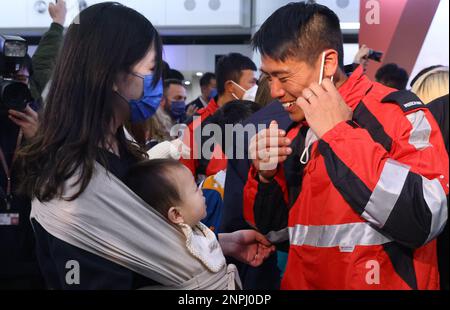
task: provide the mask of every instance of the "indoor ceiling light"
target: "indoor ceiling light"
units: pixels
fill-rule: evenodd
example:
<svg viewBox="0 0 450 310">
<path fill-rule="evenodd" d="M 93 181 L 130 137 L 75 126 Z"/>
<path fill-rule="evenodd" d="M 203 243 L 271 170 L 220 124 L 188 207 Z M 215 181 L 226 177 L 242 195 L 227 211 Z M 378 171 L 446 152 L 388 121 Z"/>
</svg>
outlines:
<svg viewBox="0 0 450 310">
<path fill-rule="evenodd" d="M 341 22 L 340 25 L 342 30 L 359 30 L 360 28 L 360 23 L 358 22 Z"/>
</svg>

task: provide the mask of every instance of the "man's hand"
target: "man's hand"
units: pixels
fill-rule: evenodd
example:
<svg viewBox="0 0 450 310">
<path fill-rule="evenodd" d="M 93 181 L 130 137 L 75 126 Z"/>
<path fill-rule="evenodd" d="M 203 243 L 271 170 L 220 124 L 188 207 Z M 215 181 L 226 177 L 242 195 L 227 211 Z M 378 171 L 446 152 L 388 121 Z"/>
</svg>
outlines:
<svg viewBox="0 0 450 310">
<path fill-rule="evenodd" d="M 297 104 L 304 112 L 308 124 L 317 137 L 321 138 L 327 132 L 343 121 L 347 121 L 352 119 L 352 110 L 347 105 L 330 79 L 324 79 L 321 85 L 314 83 L 303 91 L 303 97 L 298 98 Z"/>
<path fill-rule="evenodd" d="M 9 110 L 9 119 L 17 125 L 20 126 L 26 139 L 30 139 L 35 136 L 39 126 L 38 114 L 28 106 L 23 112 L 13 110 Z"/>
<path fill-rule="evenodd" d="M 219 234 L 218 238 L 224 255 L 233 257 L 239 261 L 255 267 L 260 266 L 271 253 L 275 251 L 275 247 L 271 245 L 269 241 L 261 234 L 254 230 L 242 230 L 237 232 Z"/>
<path fill-rule="evenodd" d="M 286 160 L 288 156 L 292 153 L 292 149 L 288 146 L 293 142 L 286 138 L 286 131 L 278 129 L 278 125 L 276 121 L 273 120 L 269 128 L 261 131 L 251 139 L 249 150 L 250 157 L 253 161 L 253 165 L 259 172 L 263 182 L 266 182 L 276 174 L 278 165 Z"/>
<path fill-rule="evenodd" d="M 189 106 L 186 112 L 186 114 L 187 118 L 189 118 L 193 116 L 199 109 L 194 105 L 190 105 L 192 106 Z"/>
<path fill-rule="evenodd" d="M 64 27 L 67 13 L 66 2 L 63 0 L 58 0 L 56 4 L 52 3 L 49 4 L 49 12 L 52 19 L 54 23 L 57 23 Z"/>
<path fill-rule="evenodd" d="M 366 45 L 362 45 L 361 47 L 355 56 L 354 61 L 352 61 L 356 64 L 359 64 L 363 66 L 363 69 L 365 73 L 367 70 L 368 62 L 368 58 L 370 51 L 370 47 L 369 49 Z"/>
<path fill-rule="evenodd" d="M 367 61 L 370 50 L 366 45 L 362 45 L 361 47 L 355 56 L 354 61 L 354 63 L 358 64 L 362 64 L 363 61 Z"/>
</svg>

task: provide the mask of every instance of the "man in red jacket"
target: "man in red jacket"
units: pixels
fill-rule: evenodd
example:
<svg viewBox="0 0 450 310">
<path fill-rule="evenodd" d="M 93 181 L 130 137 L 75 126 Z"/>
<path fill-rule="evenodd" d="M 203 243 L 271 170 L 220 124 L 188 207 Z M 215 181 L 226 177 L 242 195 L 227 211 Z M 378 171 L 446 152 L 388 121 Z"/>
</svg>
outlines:
<svg viewBox="0 0 450 310">
<path fill-rule="evenodd" d="M 253 45 L 262 54 L 262 72 L 269 77 L 272 96 L 282 102 L 295 124 L 287 133 L 277 129 L 276 122 L 254 137 L 249 150 L 254 160 L 244 192 L 244 218 L 256 228 L 263 226 L 268 237 L 274 242 L 289 240 L 288 262 L 282 282 L 282 289 L 439 289 L 436 247 L 436 240 L 447 220 L 446 194 L 448 194 L 448 158 L 441 133 L 431 114 L 414 94 L 404 91 L 396 91 L 368 80 L 360 66 L 349 78 L 343 72 L 343 43 L 338 16 L 326 7 L 318 4 L 291 3 L 275 12 L 254 36 Z M 288 225 L 283 228 L 283 215 Z M 278 222 L 267 219 L 265 213 Z"/>
<path fill-rule="evenodd" d="M 230 102 L 236 100 L 248 100 L 246 93 L 254 87 L 257 80 L 255 76 L 257 68 L 251 59 L 239 53 L 232 53 L 222 57 L 217 64 L 216 73 L 218 97 L 212 98 L 207 107 L 197 111 L 193 118 L 187 121 L 188 128 L 185 130 L 183 141 L 190 149 L 190 156 L 186 158 L 181 158 L 180 161 L 189 169 L 196 178 L 200 176 L 211 176 L 227 168 L 227 160 L 220 147 L 216 145 L 215 149 L 211 151 L 211 156 L 206 156 L 202 153 L 203 143 L 208 140 L 208 137 L 203 137 L 202 132 L 203 126 L 207 123 L 209 118 L 221 107 Z"/>
</svg>

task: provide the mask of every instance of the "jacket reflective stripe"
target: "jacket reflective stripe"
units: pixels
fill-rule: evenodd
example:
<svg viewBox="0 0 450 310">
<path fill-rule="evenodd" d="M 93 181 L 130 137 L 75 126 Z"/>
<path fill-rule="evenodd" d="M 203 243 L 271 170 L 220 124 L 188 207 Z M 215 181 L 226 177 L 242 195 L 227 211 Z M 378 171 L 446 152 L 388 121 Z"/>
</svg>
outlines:
<svg viewBox="0 0 450 310">
<path fill-rule="evenodd" d="M 384 227 L 397 203 L 398 200 L 407 181 L 407 177 L 411 173 L 409 167 L 389 158 L 385 164 L 379 181 L 369 200 L 361 216 L 372 224 L 381 229 Z M 447 220 L 448 214 L 446 203 L 446 196 L 441 184 L 437 179 L 431 180 L 421 176 L 423 196 L 426 204 L 431 214 L 431 219 L 430 232 L 426 242 L 427 243 L 439 235 L 444 227 Z"/>
<path fill-rule="evenodd" d="M 307 245 L 317 247 L 360 246 L 380 245 L 391 242 L 392 240 L 383 235 L 370 226 L 370 224 L 366 222 L 362 222 L 360 223 L 354 223 L 338 225 L 320 226 L 311 226 L 297 225 L 289 228 L 290 244 L 298 246 Z"/>
<path fill-rule="evenodd" d="M 410 114 L 406 116 L 410 122 L 413 128 L 410 134 L 409 143 L 414 146 L 417 150 L 421 150 L 431 146 L 430 141 L 430 137 L 432 129 L 430 124 L 427 119 L 423 111 L 417 111 L 416 113 Z"/>
<path fill-rule="evenodd" d="M 426 243 L 432 240 L 440 234 L 444 228 L 448 217 L 447 202 L 446 195 L 440 183 L 437 179 L 432 180 L 422 177 L 423 181 L 423 195 L 428 207 L 430 210 L 432 215 L 430 233 Z"/>
<path fill-rule="evenodd" d="M 362 214 L 362 217 L 379 228 L 383 228 L 391 213 L 394 208 L 403 188 L 410 169 L 409 167 L 389 158 L 385 164 L 379 180 Z"/>
</svg>

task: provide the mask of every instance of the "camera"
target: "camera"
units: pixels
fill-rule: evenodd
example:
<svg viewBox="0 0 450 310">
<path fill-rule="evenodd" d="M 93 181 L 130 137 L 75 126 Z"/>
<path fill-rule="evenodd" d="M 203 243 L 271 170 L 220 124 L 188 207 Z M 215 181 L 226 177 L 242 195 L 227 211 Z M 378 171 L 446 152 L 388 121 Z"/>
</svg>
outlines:
<svg viewBox="0 0 450 310">
<path fill-rule="evenodd" d="M 0 34 L 0 114 L 5 114 L 10 109 L 19 111 L 23 111 L 27 106 L 27 104 L 33 100 L 31 93 L 27 85 L 15 79 L 15 75 L 19 72 L 27 54 L 28 50 L 28 46 L 26 40 L 20 37 Z"/>
<path fill-rule="evenodd" d="M 370 49 L 367 58 L 373 60 L 377 62 L 381 62 L 381 58 L 383 57 L 383 52 L 381 52 Z"/>
</svg>

